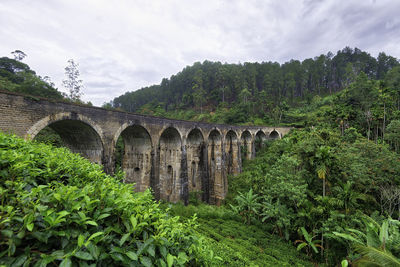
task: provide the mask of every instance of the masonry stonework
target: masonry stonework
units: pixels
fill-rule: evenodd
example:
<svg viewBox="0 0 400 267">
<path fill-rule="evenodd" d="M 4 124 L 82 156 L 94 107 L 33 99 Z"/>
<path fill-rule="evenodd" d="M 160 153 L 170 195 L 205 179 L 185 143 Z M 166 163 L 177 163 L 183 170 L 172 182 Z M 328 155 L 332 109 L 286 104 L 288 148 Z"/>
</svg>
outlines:
<svg viewBox="0 0 400 267">
<path fill-rule="evenodd" d="M 168 201 L 175 202 L 182 200 L 187 202 L 189 192 L 193 191 L 200 192 L 202 200 L 209 203 L 218 204 L 222 202 L 228 191 L 227 175 L 235 175 L 241 172 L 242 159 L 252 159 L 263 144 L 264 140 L 279 138 L 288 133 L 291 128 L 285 127 L 247 126 L 236 126 L 176 120 L 142 115 L 33 97 L 20 95 L 0 90 L 0 131 L 12 133 L 28 139 L 34 139 L 39 132 L 46 127 L 50 127 L 57 132 L 71 151 L 78 153 L 95 163 L 102 164 L 106 172 L 112 174 L 115 169 L 115 157 L 116 145 L 118 138 L 122 137 L 125 150 L 123 154 L 122 167 L 126 174 L 125 183 L 136 183 L 136 190 L 141 192 L 151 187 L 156 198 Z"/>
</svg>

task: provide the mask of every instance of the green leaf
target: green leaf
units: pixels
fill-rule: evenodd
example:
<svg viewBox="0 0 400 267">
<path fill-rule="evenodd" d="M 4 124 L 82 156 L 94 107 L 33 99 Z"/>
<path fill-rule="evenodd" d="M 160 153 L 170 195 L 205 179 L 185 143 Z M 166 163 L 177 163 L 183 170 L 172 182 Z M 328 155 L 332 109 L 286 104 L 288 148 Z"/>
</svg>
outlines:
<svg viewBox="0 0 400 267">
<path fill-rule="evenodd" d="M 167 250 L 165 246 L 163 246 L 159 248 L 161 254 L 165 259 L 167 255 Z"/>
<path fill-rule="evenodd" d="M 130 221 L 133 227 L 133 229 L 135 229 L 137 225 L 137 219 L 133 213 L 130 218 Z"/>
<path fill-rule="evenodd" d="M 129 237 L 130 235 L 130 233 L 125 233 L 127 234 L 124 234 L 119 242 L 119 245 L 122 246 Z"/>
<path fill-rule="evenodd" d="M 110 214 L 108 213 L 104 213 L 100 215 L 97 219 L 98 220 L 100 220 L 110 216 Z"/>
<path fill-rule="evenodd" d="M 3 230 L 2 229 L 1 234 L 9 238 L 11 238 L 13 234 L 13 231 L 9 230 Z"/>
<path fill-rule="evenodd" d="M 172 255 L 168 253 L 167 258 L 167 263 L 168 267 L 172 267 L 174 260 L 174 256 L 172 256 Z"/>
<path fill-rule="evenodd" d="M 348 267 L 348 261 L 345 259 L 341 261 L 341 267 Z"/>
<path fill-rule="evenodd" d="M 95 244 L 91 243 L 87 245 L 87 248 L 91 255 L 97 260 L 100 254 L 100 249 Z"/>
<path fill-rule="evenodd" d="M 309 243 L 311 247 L 314 251 L 316 253 L 318 253 L 318 250 L 315 245 L 311 242 L 312 243 Z"/>
<path fill-rule="evenodd" d="M 307 246 L 307 243 L 304 242 L 300 244 L 297 246 L 297 251 L 299 251 L 306 246 Z"/>
<path fill-rule="evenodd" d="M 88 241 L 89 241 L 99 236 L 104 234 L 104 232 L 97 232 L 93 234 L 89 237 Z"/>
<path fill-rule="evenodd" d="M 82 247 L 83 243 L 84 245 L 85 237 L 84 236 L 80 234 L 78 238 L 78 247 Z"/>
<path fill-rule="evenodd" d="M 142 263 L 145 267 L 149 267 L 153 266 L 151 259 L 145 256 L 142 256 L 140 259 L 141 265 Z"/>
<path fill-rule="evenodd" d="M 138 260 L 138 258 L 137 254 L 131 251 L 129 251 L 125 253 L 131 260 L 136 261 Z"/>
<path fill-rule="evenodd" d="M 93 225 L 94 226 L 98 226 L 98 224 L 96 222 L 92 221 L 86 221 L 85 224 Z"/>
<path fill-rule="evenodd" d="M 119 253 L 111 253 L 111 257 L 116 261 L 126 262 L 124 261 L 126 261 L 123 255 Z"/>
<path fill-rule="evenodd" d="M 70 257 L 66 258 L 60 263 L 59 267 L 70 267 L 72 266 L 72 262 L 70 258 L 68 258 Z"/>
<path fill-rule="evenodd" d="M 24 263 L 28 258 L 28 256 L 24 254 L 20 256 L 12 263 L 11 267 L 18 267 L 23 265 Z"/>
<path fill-rule="evenodd" d="M 155 257 L 155 246 L 152 244 L 148 247 L 147 252 L 148 252 L 150 256 Z"/>
<path fill-rule="evenodd" d="M 28 223 L 26 227 L 27 229 L 27 230 L 31 232 L 33 230 L 34 224 L 33 223 L 29 223 L 29 225 Z"/>
<path fill-rule="evenodd" d="M 64 217 L 69 214 L 71 214 L 69 212 L 64 210 L 64 211 L 59 212 L 58 215 L 59 215 L 58 218 Z"/>
<path fill-rule="evenodd" d="M 89 252 L 77 251 L 79 252 L 76 252 L 74 256 L 80 259 L 85 260 L 92 260 L 94 259 L 91 254 L 87 253 Z"/>
</svg>

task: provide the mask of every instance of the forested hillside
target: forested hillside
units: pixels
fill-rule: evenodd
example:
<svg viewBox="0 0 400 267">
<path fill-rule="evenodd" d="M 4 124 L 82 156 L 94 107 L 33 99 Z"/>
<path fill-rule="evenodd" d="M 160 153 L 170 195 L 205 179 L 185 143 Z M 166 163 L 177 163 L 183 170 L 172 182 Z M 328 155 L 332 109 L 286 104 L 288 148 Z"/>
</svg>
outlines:
<svg viewBox="0 0 400 267">
<path fill-rule="evenodd" d="M 320 97 L 334 94 L 342 90 L 352 83 L 361 73 L 365 74 L 365 79 L 372 81 L 384 81 L 387 73 L 399 64 L 397 59 L 381 52 L 376 59 L 364 51 L 347 47 L 335 54 L 330 53 L 303 60 L 292 60 L 283 64 L 271 62 L 233 64 L 205 61 L 201 63 L 197 62 L 167 79 L 163 79 L 161 84 L 148 87 L 132 92 L 128 92 L 116 98 L 107 105 L 127 111 L 193 120 L 241 124 L 245 123 L 260 124 L 294 124 L 302 126 L 303 121 L 292 114 L 291 108 L 305 107 L 311 103 L 314 97 Z M 389 89 L 390 84 L 375 84 L 375 86 Z"/>
<path fill-rule="evenodd" d="M 20 93 L 49 98 L 56 99 L 63 99 L 63 94 L 53 87 L 54 85 L 47 76 L 43 78 L 39 76 L 26 64 L 20 61 L 6 57 L 0 57 L 0 90 L 5 90 Z"/>
</svg>

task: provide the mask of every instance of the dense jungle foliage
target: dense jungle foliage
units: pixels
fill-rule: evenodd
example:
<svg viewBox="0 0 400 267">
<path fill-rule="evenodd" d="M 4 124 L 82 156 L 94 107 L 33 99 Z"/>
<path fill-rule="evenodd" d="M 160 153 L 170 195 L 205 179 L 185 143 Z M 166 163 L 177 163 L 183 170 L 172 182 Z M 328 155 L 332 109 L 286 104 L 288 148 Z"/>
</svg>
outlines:
<svg viewBox="0 0 400 267">
<path fill-rule="evenodd" d="M 171 216 L 154 201 L 151 192 L 134 193 L 132 186 L 121 182 L 123 175 L 119 173 L 114 177 L 105 174 L 100 165 L 93 164 L 64 148 L 55 148 L 49 145 L 27 141 L 0 133 L 0 266 L 45 266 L 49 265 L 72 266 L 159 266 L 212 265 L 219 259 L 210 257 L 211 251 L 201 236 L 193 232 L 197 225 L 195 218 L 184 220 Z"/>
<path fill-rule="evenodd" d="M 383 257 L 393 258 L 395 264 L 390 266 L 398 266 L 400 262 L 400 155 L 390 150 L 387 144 L 375 144 L 362 136 L 353 128 L 345 130 L 342 136 L 339 131 L 325 128 L 308 128 L 293 131 L 282 139 L 269 143 L 264 151 L 259 153 L 258 157 L 245 163 L 244 171 L 239 175 L 230 179 L 228 202 L 235 211 L 243 217 L 243 222 L 251 224 L 256 220 L 264 223 L 270 233 L 277 234 L 286 240 L 290 240 L 316 262 L 324 262 L 330 266 L 336 265 L 346 258 L 348 262 L 357 263 L 368 260 L 372 262 L 377 259 L 370 250 Z M 380 266 L 389 266 L 379 262 Z"/>
</svg>

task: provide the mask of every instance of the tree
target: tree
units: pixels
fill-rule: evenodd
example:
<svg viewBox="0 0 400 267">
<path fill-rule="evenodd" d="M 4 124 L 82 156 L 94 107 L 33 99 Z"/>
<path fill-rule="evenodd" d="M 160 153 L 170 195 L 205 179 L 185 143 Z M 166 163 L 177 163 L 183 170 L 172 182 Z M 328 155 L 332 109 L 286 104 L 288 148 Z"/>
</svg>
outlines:
<svg viewBox="0 0 400 267">
<path fill-rule="evenodd" d="M 20 61 L 21 61 L 27 56 L 23 51 L 19 50 L 15 50 L 15 51 L 10 53 L 13 55 L 15 60 Z"/>
<path fill-rule="evenodd" d="M 386 136 L 385 134 L 385 139 L 391 143 L 394 148 L 395 152 L 399 152 L 400 142 L 400 120 L 393 120 L 387 127 Z"/>
<path fill-rule="evenodd" d="M 82 80 L 79 79 L 80 73 L 78 69 L 79 65 L 79 64 L 75 63 L 73 59 L 69 59 L 71 60 L 68 60 L 68 64 L 65 68 L 65 72 L 66 78 L 63 82 L 63 86 L 69 91 L 69 95 L 68 96 L 71 100 L 75 102 L 79 102 L 82 94 L 81 89 L 83 88 L 83 84 Z"/>
</svg>

